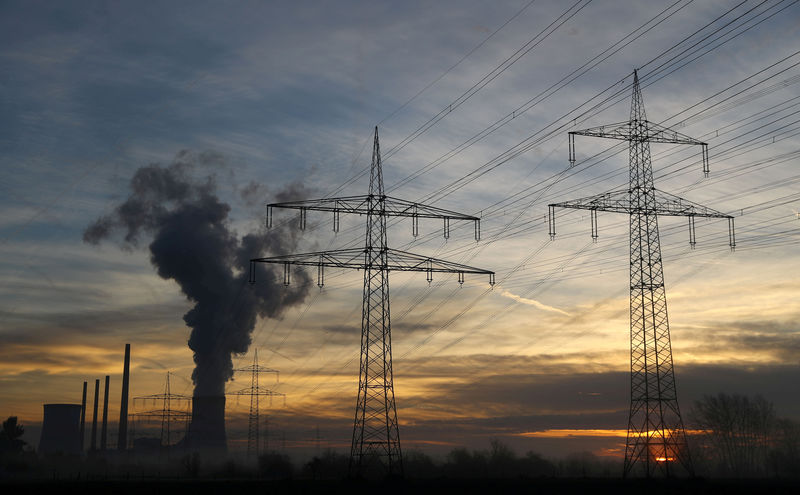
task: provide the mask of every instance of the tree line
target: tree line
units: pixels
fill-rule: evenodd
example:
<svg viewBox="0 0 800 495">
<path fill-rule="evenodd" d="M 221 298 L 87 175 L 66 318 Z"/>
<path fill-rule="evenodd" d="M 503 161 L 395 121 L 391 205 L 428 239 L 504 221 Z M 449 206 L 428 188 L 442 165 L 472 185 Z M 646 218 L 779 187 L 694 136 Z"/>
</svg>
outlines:
<svg viewBox="0 0 800 495">
<path fill-rule="evenodd" d="M 696 430 L 689 437 L 691 454 L 698 473 L 711 477 L 800 477 L 800 422 L 778 416 L 772 403 L 760 396 L 750 397 L 741 395 L 720 393 L 714 396 L 706 396 L 695 402 L 689 416 L 689 425 Z"/>
<path fill-rule="evenodd" d="M 696 475 L 709 478 L 800 478 L 800 422 L 778 416 L 773 404 L 760 396 L 751 397 L 721 393 L 706 396 L 694 403 L 687 416 L 688 442 Z M 590 452 L 577 452 L 560 459 L 549 458 L 532 451 L 519 455 L 502 441 L 494 438 L 487 450 L 454 449 L 438 461 L 421 451 L 407 451 L 404 456 L 405 474 L 412 478 L 451 478 L 455 479 L 568 477 L 575 478 L 613 478 L 622 475 L 622 459 L 596 456 Z M 284 454 L 273 452 L 261 456 L 255 473 L 230 461 L 218 467 L 201 466 L 198 456 L 187 455 L 176 464 L 184 476 L 197 477 L 209 469 L 223 469 L 231 477 L 252 475 L 274 479 L 300 478 L 323 479 L 341 478 L 347 475 L 349 458 L 343 454 L 330 450 L 298 466 Z M 36 470 L 37 457 L 22 439 L 24 428 L 15 417 L 9 417 L 2 425 L 0 432 L 0 473 L 21 470 Z"/>
</svg>

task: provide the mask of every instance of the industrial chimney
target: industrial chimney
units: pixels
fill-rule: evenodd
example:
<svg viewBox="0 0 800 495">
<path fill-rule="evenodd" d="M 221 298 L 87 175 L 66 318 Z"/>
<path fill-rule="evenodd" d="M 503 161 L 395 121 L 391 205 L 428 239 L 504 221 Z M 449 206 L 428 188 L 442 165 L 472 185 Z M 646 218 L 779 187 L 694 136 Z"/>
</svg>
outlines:
<svg viewBox="0 0 800 495">
<path fill-rule="evenodd" d="M 97 429 L 97 421 L 99 398 L 99 379 L 96 379 L 95 386 L 94 399 L 94 403 L 92 421 L 91 439 L 90 450 L 92 452 L 96 451 Z"/>
<path fill-rule="evenodd" d="M 127 430 L 128 408 L 129 385 L 130 371 L 130 345 L 129 343 L 125 345 L 124 365 L 122 383 L 120 414 L 119 424 L 118 445 L 118 450 L 125 450 L 127 447 Z"/>
<path fill-rule="evenodd" d="M 225 396 L 194 396 L 192 400 L 192 418 L 187 437 L 187 447 L 191 450 L 207 455 L 225 455 L 227 451 L 227 445 L 225 427 Z"/>
<path fill-rule="evenodd" d="M 83 383 L 82 402 L 81 406 L 80 425 L 80 449 L 82 453 L 84 449 L 85 433 L 85 422 L 86 410 L 87 388 L 87 383 L 85 380 Z"/>
<path fill-rule="evenodd" d="M 108 400 L 110 380 L 110 376 L 106 374 L 105 378 L 104 401 L 103 405 L 102 422 L 101 432 L 100 449 L 101 451 L 105 451 L 107 446 L 107 437 L 108 415 Z"/>
</svg>

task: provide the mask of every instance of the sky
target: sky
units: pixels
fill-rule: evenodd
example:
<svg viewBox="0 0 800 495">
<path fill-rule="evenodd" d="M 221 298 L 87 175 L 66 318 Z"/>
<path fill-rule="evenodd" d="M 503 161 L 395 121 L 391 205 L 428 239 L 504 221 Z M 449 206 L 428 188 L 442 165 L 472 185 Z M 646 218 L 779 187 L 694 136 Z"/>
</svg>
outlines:
<svg viewBox="0 0 800 495">
<path fill-rule="evenodd" d="M 388 195 L 482 217 L 482 240 L 475 243 L 471 224 L 454 225 L 447 240 L 438 221 L 420 221 L 420 237 L 412 237 L 410 220 L 389 223 L 389 246 L 496 271 L 497 283 L 491 291 L 483 277 L 439 275 L 429 284 L 422 273 L 391 273 L 391 298 L 394 380 L 402 447 L 439 456 L 459 446 L 484 450 L 496 438 L 518 450 L 555 457 L 582 450 L 617 459 L 622 454 L 629 402 L 628 233 L 624 216 L 599 213 L 599 240 L 593 244 L 587 212 L 558 210 L 556 240 L 548 238 L 547 205 L 625 187 L 628 165 L 624 143 L 578 136 L 574 168 L 568 162 L 567 131 L 628 120 L 633 69 L 638 68 L 648 119 L 709 143 L 711 175 L 703 178 L 699 147 L 652 146 L 655 187 L 736 217 L 736 251 L 729 250 L 726 221 L 697 219 L 697 247 L 690 250 L 686 218 L 663 217 L 659 221 L 679 403 L 688 425 L 693 401 L 720 392 L 765 396 L 782 416 L 800 420 L 800 311 L 798 307 L 800 219 L 798 176 L 800 89 L 800 6 L 792 1 L 517 1 L 365 2 L 0 2 L 0 388 L 0 415 L 18 415 L 30 444 L 37 445 L 43 403 L 80 403 L 82 382 L 111 376 L 110 418 L 118 418 L 124 343 L 132 344 L 132 397 L 162 393 L 168 371 L 172 393 L 192 396 L 193 355 L 184 316 L 194 305 L 173 278 L 160 276 L 149 246 L 155 232 L 146 226 L 131 243 L 121 223 L 96 242 L 86 242 L 86 231 L 136 194 L 140 170 L 179 170 L 182 181 L 214 196 L 224 212 L 219 224 L 235 244 L 250 234 L 265 240 L 251 257 L 362 246 L 363 218 L 345 218 L 335 234 L 326 213 L 309 213 L 307 230 L 299 231 L 294 211 L 275 211 L 276 229 L 264 231 L 264 203 L 366 193 L 373 131 L 378 126 Z M 251 365 L 255 348 L 261 364 L 281 372 L 263 376 L 261 383 L 280 395 L 265 403 L 271 443 L 298 457 L 322 448 L 348 450 L 357 388 L 362 279 L 359 272 L 328 270 L 323 290 L 316 287 L 313 273 L 296 274 L 290 289 L 265 279 L 282 306 L 257 315 L 232 365 Z M 231 451 L 245 447 L 249 397 L 234 394 L 249 385 L 249 375 L 237 373 L 226 384 Z M 197 259 L 206 248 L 183 238 L 175 242 Z M 156 408 L 152 401 L 135 400 L 132 413 Z"/>
</svg>

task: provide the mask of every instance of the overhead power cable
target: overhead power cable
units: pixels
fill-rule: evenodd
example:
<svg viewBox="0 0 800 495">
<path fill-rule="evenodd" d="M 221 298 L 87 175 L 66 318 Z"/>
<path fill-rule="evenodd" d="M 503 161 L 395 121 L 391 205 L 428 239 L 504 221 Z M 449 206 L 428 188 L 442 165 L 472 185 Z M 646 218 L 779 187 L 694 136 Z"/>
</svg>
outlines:
<svg viewBox="0 0 800 495">
<path fill-rule="evenodd" d="M 384 158 L 388 160 L 393 155 L 400 151 L 412 141 L 421 135 L 460 106 L 513 65 L 528 53 L 539 45 L 555 31 L 589 4 L 593 0 L 578 0 L 547 26 L 515 52 L 458 97 L 410 134 L 396 145 L 387 151 Z"/>
<path fill-rule="evenodd" d="M 381 120 L 377 125 L 379 126 L 393 117 L 421 95 L 442 79 L 457 67 L 465 60 L 479 49 L 498 33 L 530 7 L 536 0 L 531 0 L 518 11 L 468 52 L 436 78 L 421 89 L 392 112 Z"/>
</svg>

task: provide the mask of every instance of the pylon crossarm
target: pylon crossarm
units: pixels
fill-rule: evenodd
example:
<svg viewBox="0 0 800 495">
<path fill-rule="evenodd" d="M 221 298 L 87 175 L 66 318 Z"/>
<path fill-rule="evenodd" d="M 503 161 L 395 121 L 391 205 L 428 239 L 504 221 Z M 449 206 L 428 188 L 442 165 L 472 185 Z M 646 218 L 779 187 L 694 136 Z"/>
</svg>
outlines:
<svg viewBox="0 0 800 495">
<path fill-rule="evenodd" d="M 284 285 L 289 285 L 289 267 L 293 265 L 308 266 L 316 266 L 318 271 L 317 276 L 317 285 L 323 287 L 323 268 L 327 266 L 337 268 L 350 268 L 359 270 L 372 269 L 383 269 L 387 271 L 410 272 L 426 272 L 428 283 L 432 280 L 432 273 L 458 273 L 458 283 L 464 284 L 464 273 L 471 273 L 489 275 L 489 284 L 494 286 L 494 272 L 475 267 L 392 249 L 386 249 L 385 262 L 379 266 L 368 266 L 366 261 L 375 257 L 366 256 L 366 249 L 342 249 L 334 251 L 323 251 L 314 253 L 294 254 L 264 258 L 257 258 L 250 260 L 250 283 L 255 284 L 255 263 L 264 263 L 283 264 L 284 268 L 283 281 Z"/>
<path fill-rule="evenodd" d="M 439 219 L 444 219 L 444 232 L 445 238 L 449 238 L 449 220 L 460 220 L 473 221 L 475 225 L 475 239 L 480 240 L 480 219 L 474 216 L 388 196 L 382 196 L 382 202 L 376 201 L 376 198 L 368 195 L 298 201 L 267 204 L 266 227 L 271 229 L 273 222 L 273 208 L 300 209 L 299 227 L 305 230 L 307 210 L 333 212 L 333 232 L 339 231 L 341 213 L 365 215 L 378 213 L 383 216 L 413 218 L 412 231 L 415 238 L 418 234 L 418 218 Z"/>
<path fill-rule="evenodd" d="M 259 365 L 250 365 L 245 367 L 232 369 L 234 372 L 263 373 L 279 373 L 279 370 L 269 368 Z"/>
<path fill-rule="evenodd" d="M 707 143 L 700 141 L 689 136 L 676 131 L 675 130 L 650 121 L 644 121 L 647 130 L 646 139 L 651 142 L 662 143 L 692 145 L 698 145 L 707 146 Z"/>
<path fill-rule="evenodd" d="M 702 145 L 702 163 L 704 175 L 709 177 L 708 144 L 656 123 L 645 120 L 633 120 L 624 122 L 604 125 L 577 131 L 569 131 L 569 161 L 572 167 L 576 161 L 576 157 L 574 136 L 579 135 L 630 141 L 694 145 Z"/>
<path fill-rule="evenodd" d="M 557 203 L 549 204 L 549 208 L 563 208 L 592 210 L 622 213 L 637 213 L 641 208 L 631 205 L 631 193 L 627 190 L 619 190 L 589 197 Z M 716 218 L 732 218 L 731 216 L 668 193 L 656 189 L 655 194 L 656 203 L 647 208 L 645 212 L 666 216 L 686 216 Z"/>
<path fill-rule="evenodd" d="M 156 418 L 169 417 L 186 418 L 191 416 L 191 413 L 185 411 L 173 410 L 169 410 L 160 409 L 156 410 L 133 413 L 130 416 L 137 418 Z"/>
<path fill-rule="evenodd" d="M 254 280 L 255 273 L 254 264 L 259 262 L 263 263 L 284 264 L 286 268 L 291 265 L 361 269 L 367 269 L 365 260 L 370 258 L 365 256 L 366 252 L 365 248 L 337 250 L 251 259 L 251 284 Z M 485 274 L 490 276 L 490 284 L 494 279 L 494 272 L 470 266 L 393 249 L 386 249 L 385 266 L 371 268 L 382 268 L 388 271 L 415 271 L 431 273 L 456 273 Z M 288 281 L 288 275 L 283 279 Z"/>
<path fill-rule="evenodd" d="M 564 208 L 597 210 L 619 212 L 628 212 L 630 208 L 630 192 L 626 189 L 603 193 L 601 194 L 558 203 L 549 204 L 548 207 L 552 209 L 557 207 Z"/>
<path fill-rule="evenodd" d="M 249 396 L 253 395 L 266 396 L 285 396 L 285 394 L 266 389 L 259 387 L 255 389 L 249 387 L 244 389 L 232 392 L 228 392 L 228 395 Z"/>
<path fill-rule="evenodd" d="M 341 211 L 351 213 L 364 213 L 367 211 L 369 195 L 361 195 L 359 196 L 353 196 L 305 200 L 275 203 L 268 204 L 267 208 L 297 209 L 302 210 L 327 211 Z"/>
<path fill-rule="evenodd" d="M 175 394 L 152 394 L 154 395 L 138 396 L 133 399 L 139 401 L 152 399 L 163 400 L 167 399 L 172 400 L 184 400 L 188 401 L 191 400 L 191 397 L 183 395 Z"/>
<path fill-rule="evenodd" d="M 656 189 L 656 205 L 658 215 L 675 216 L 686 216 L 712 218 L 733 218 L 732 216 L 682 198 L 660 190 Z"/>
<path fill-rule="evenodd" d="M 664 126 L 647 120 L 639 121 L 627 121 L 618 123 L 608 124 L 576 131 L 570 131 L 568 134 L 621 140 L 628 141 L 632 139 L 645 140 L 650 142 L 695 145 L 708 145 L 703 142 Z"/>
<path fill-rule="evenodd" d="M 320 252 L 302 253 L 270 257 L 251 259 L 251 268 L 254 263 L 266 263 L 309 266 L 331 266 L 341 268 L 345 268 L 360 269 L 364 267 L 364 248 L 354 248 L 350 249 L 335 250 Z"/>
<path fill-rule="evenodd" d="M 629 121 L 608 124 L 576 131 L 571 131 L 567 134 L 571 136 L 577 135 L 615 139 L 624 140 L 628 140 L 630 136 L 629 127 Z"/>
<path fill-rule="evenodd" d="M 494 275 L 494 272 L 470 266 L 439 259 L 433 258 L 393 249 L 387 249 L 387 267 L 389 270 L 402 271 L 417 271 L 447 273 L 464 273 Z"/>
<path fill-rule="evenodd" d="M 468 215 L 453 211 L 413 202 L 397 198 L 387 196 L 385 201 L 386 209 L 386 214 L 390 216 L 399 216 L 425 218 L 447 218 L 455 220 L 462 220 L 479 221 L 478 217 Z"/>
<path fill-rule="evenodd" d="M 355 196 L 276 203 L 267 204 L 267 208 L 281 208 L 345 213 L 365 215 L 370 212 L 369 195 Z M 478 220 L 478 217 L 468 215 L 453 211 L 388 196 L 384 196 L 384 215 L 391 216 L 429 218 L 447 218 L 459 220 Z"/>
<path fill-rule="evenodd" d="M 633 205 L 631 201 L 631 192 L 627 190 L 618 190 L 599 195 L 548 205 L 548 218 L 549 234 L 551 239 L 555 239 L 555 208 L 560 208 L 590 210 L 591 230 L 592 239 L 596 242 L 598 238 L 598 229 L 597 212 L 602 211 L 618 213 L 659 215 L 664 216 L 683 216 L 689 218 L 689 242 L 692 247 L 696 245 L 695 224 L 695 217 L 728 219 L 729 227 L 729 244 L 731 248 L 735 248 L 733 217 L 723 213 L 668 193 L 655 189 L 655 201 L 645 207 Z"/>
</svg>

